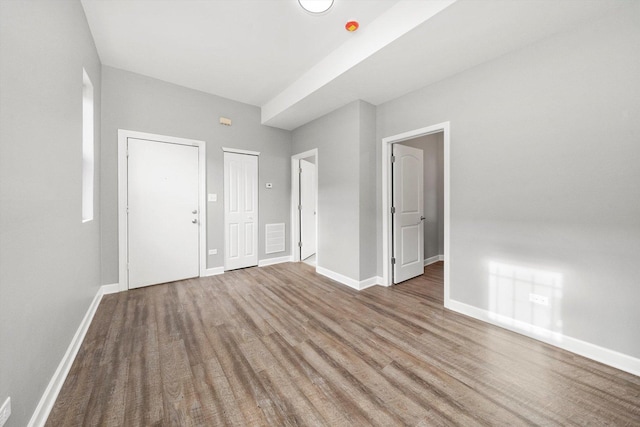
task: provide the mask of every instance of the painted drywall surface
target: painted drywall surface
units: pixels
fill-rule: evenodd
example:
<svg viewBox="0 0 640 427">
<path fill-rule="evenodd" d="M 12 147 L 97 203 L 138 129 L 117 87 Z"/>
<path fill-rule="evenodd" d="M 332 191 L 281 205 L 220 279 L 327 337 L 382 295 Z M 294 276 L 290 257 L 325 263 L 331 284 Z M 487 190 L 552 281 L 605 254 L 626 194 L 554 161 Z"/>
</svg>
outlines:
<svg viewBox="0 0 640 427">
<path fill-rule="evenodd" d="M 6 427 L 26 426 L 99 287 L 99 197 L 94 198 L 94 221 L 82 224 L 82 68 L 86 69 L 94 85 L 95 115 L 95 147 L 99 151 L 100 105 L 100 63 L 79 1 L 38 1 L 0 1 L 0 159 L 0 403 L 11 395 L 12 413 Z M 98 187 L 98 167 L 96 163 L 96 192 Z"/>
<path fill-rule="evenodd" d="M 289 232 L 289 220 L 291 132 L 260 125 L 260 112 L 258 108 L 140 75 L 105 66 L 103 71 L 102 182 L 102 280 L 104 284 L 118 283 L 117 156 L 117 130 L 124 129 L 205 141 L 207 153 L 207 192 L 217 194 L 217 202 L 207 202 L 207 249 L 217 249 L 217 255 L 208 256 L 208 268 L 222 267 L 224 263 L 224 251 L 223 146 L 259 152 L 259 260 L 290 255 L 290 241 L 286 239 L 286 252 L 265 255 L 265 224 L 285 222 L 287 237 Z M 232 119 L 232 126 L 219 125 L 220 116 Z M 267 182 L 274 184 L 272 189 L 265 189 Z"/>
<path fill-rule="evenodd" d="M 444 216 L 443 189 L 443 133 L 438 133 L 424 136 L 403 142 L 402 144 L 423 150 L 423 165 L 424 215 L 425 217 L 423 229 L 424 233 L 424 259 L 444 254 L 443 249 Z"/>
<path fill-rule="evenodd" d="M 360 191 L 359 214 L 360 280 L 365 280 L 375 276 L 377 267 L 376 262 L 376 222 L 377 218 L 376 207 L 376 124 L 376 107 L 363 101 L 358 101 L 360 111 L 359 126 L 360 138 L 359 169 L 360 181 L 359 185 Z"/>
<path fill-rule="evenodd" d="M 510 304 L 505 299 L 517 286 L 513 279 L 501 278 L 501 272 L 515 272 L 529 277 L 529 285 L 541 285 L 533 292 L 549 294 L 552 323 L 544 325 L 555 332 L 640 358 L 639 313 L 635 303 L 640 300 L 638 255 L 640 251 L 640 119 L 640 3 L 634 2 L 623 9 L 515 52 L 378 107 L 378 139 L 421 127 L 451 121 L 451 299 L 492 311 Z M 511 317 L 517 317 L 532 307 L 526 300 L 521 307 L 511 304 Z"/>
<path fill-rule="evenodd" d="M 293 131 L 293 146 L 292 155 L 318 148 L 318 219 L 317 262 L 319 266 L 356 280 L 360 280 L 359 250 L 359 179 L 359 157 L 360 151 L 359 126 L 360 102 L 354 102 L 317 119 Z"/>
</svg>

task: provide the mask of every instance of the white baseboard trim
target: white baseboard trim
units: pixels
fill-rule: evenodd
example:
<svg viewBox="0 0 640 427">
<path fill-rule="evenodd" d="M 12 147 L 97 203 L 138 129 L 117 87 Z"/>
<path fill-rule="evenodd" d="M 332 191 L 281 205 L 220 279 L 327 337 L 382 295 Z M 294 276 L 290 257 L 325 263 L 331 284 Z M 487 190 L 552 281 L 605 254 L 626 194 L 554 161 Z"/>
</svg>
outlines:
<svg viewBox="0 0 640 427">
<path fill-rule="evenodd" d="M 210 268 L 206 269 L 203 277 L 207 277 L 216 275 L 223 274 L 224 272 L 224 267 L 213 267 L 215 268 Z"/>
<path fill-rule="evenodd" d="M 292 256 L 282 256 L 284 257 L 279 257 L 260 260 L 258 262 L 258 267 L 262 267 L 281 263 L 290 262 L 292 261 Z"/>
<path fill-rule="evenodd" d="M 98 290 L 69 345 L 64 355 L 39 402 L 28 424 L 28 427 L 39 427 L 44 426 L 73 363 L 95 314 L 103 295 L 120 292 L 119 284 L 102 285 Z"/>
<path fill-rule="evenodd" d="M 114 283 L 116 284 L 103 285 L 101 286 L 102 294 L 103 295 L 111 294 L 120 292 L 120 287 L 119 283 Z"/>
<path fill-rule="evenodd" d="M 340 274 L 319 266 L 316 266 L 316 272 L 327 277 L 347 286 L 351 287 L 351 288 L 359 290 L 359 281 Z"/>
<path fill-rule="evenodd" d="M 429 258 L 425 259 L 424 260 L 424 266 L 428 266 L 429 265 L 437 262 L 444 261 L 444 255 L 436 255 Z"/>
<path fill-rule="evenodd" d="M 383 281 L 382 277 L 378 276 L 375 276 L 368 279 L 360 281 L 359 290 L 363 290 L 370 287 L 377 285 L 384 286 L 382 285 Z"/>
<path fill-rule="evenodd" d="M 512 331 L 560 348 L 640 377 L 640 359 L 590 343 L 520 321 L 504 316 L 492 314 L 488 311 L 454 300 L 450 299 L 445 306 L 449 309 L 468 316 Z"/>
<path fill-rule="evenodd" d="M 383 282 L 381 278 L 377 276 L 361 281 L 356 280 L 332 271 L 322 267 L 317 266 L 315 271 L 319 274 L 323 275 L 332 279 L 340 283 L 350 287 L 357 290 L 362 290 L 372 286 L 380 284 Z"/>
</svg>

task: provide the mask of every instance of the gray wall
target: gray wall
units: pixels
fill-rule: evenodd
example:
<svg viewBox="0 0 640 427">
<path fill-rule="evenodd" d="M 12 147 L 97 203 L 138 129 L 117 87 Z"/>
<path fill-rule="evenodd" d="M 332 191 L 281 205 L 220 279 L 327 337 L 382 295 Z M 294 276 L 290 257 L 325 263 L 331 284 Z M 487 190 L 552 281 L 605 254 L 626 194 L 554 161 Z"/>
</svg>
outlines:
<svg viewBox="0 0 640 427">
<path fill-rule="evenodd" d="M 444 183 L 443 132 L 427 135 L 404 142 L 401 144 L 423 150 L 423 161 L 424 217 L 424 259 L 444 254 Z"/>
<path fill-rule="evenodd" d="M 292 155 L 318 148 L 317 164 L 318 184 L 318 207 L 317 266 L 322 267 L 359 281 L 360 276 L 359 255 L 359 176 L 360 133 L 359 124 L 360 102 L 354 102 L 294 130 Z"/>
<path fill-rule="evenodd" d="M 318 222 L 317 265 L 355 280 L 364 280 L 376 276 L 376 260 L 376 149 L 375 130 L 376 110 L 374 106 L 363 101 L 356 101 L 298 128 L 293 131 L 293 153 L 297 154 L 316 148 L 318 149 Z"/>
<path fill-rule="evenodd" d="M 0 340 L 0 402 L 11 396 L 12 414 L 6 426 L 26 426 L 99 287 L 100 230 L 99 194 L 95 193 L 94 220 L 83 225 L 81 201 L 82 181 L 82 67 L 86 68 L 94 86 L 96 140 L 96 192 L 98 185 L 100 109 L 100 65 L 80 2 L 76 1 L 0 1 Z"/>
<path fill-rule="evenodd" d="M 261 125 L 259 108 L 140 75 L 104 66 L 103 73 L 102 180 L 102 283 L 118 283 L 117 167 L 117 129 L 124 129 L 206 141 L 207 155 L 207 193 L 217 193 L 219 201 L 207 203 L 207 249 L 218 249 L 218 254 L 208 256 L 208 268 L 224 266 L 224 249 L 223 152 L 221 147 L 228 147 L 259 151 L 259 260 L 290 255 L 290 239 L 286 238 L 286 252 L 265 255 L 264 226 L 268 223 L 285 223 L 288 237 L 289 231 L 291 132 Z M 230 117 L 234 123 L 230 127 L 219 125 L 219 116 Z M 272 189 L 265 189 L 266 182 L 274 183 Z"/>
<path fill-rule="evenodd" d="M 490 287 L 495 263 L 526 271 L 558 278 L 559 288 L 550 301 L 555 320 L 551 327 L 559 333 L 640 358 L 640 340 L 638 336 L 640 288 L 637 281 L 640 276 L 640 118 L 640 3 L 631 1 L 628 7 L 482 65 L 377 107 L 378 139 L 450 120 L 451 130 L 451 299 L 487 310 L 497 297 Z"/>
<path fill-rule="evenodd" d="M 360 191 L 359 214 L 360 223 L 359 228 L 360 264 L 360 281 L 376 276 L 377 267 L 376 262 L 376 221 L 377 217 L 376 204 L 376 137 L 375 133 L 376 125 L 376 107 L 360 100 L 360 114 L 359 123 L 360 127 L 359 158 Z"/>
</svg>

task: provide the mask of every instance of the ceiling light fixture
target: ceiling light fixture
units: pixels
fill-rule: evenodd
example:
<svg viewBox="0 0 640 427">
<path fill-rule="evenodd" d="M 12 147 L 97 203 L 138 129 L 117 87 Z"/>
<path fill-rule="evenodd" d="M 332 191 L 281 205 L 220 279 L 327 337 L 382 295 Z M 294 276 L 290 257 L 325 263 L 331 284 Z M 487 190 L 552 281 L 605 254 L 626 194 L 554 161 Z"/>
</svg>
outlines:
<svg viewBox="0 0 640 427">
<path fill-rule="evenodd" d="M 298 0 L 301 7 L 306 11 L 312 14 L 321 14 L 326 12 L 332 7 L 334 0 Z"/>
</svg>

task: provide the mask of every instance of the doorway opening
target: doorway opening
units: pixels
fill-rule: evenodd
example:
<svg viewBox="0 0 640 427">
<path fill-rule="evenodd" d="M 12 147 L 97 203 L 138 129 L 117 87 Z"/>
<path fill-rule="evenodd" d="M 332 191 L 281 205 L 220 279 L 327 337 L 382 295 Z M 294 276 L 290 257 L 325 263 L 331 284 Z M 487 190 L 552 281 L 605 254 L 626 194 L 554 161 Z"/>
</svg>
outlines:
<svg viewBox="0 0 640 427">
<path fill-rule="evenodd" d="M 409 216 L 408 224 L 417 226 L 420 230 L 416 234 L 416 227 L 406 232 L 413 233 L 418 237 L 408 237 L 404 243 L 405 248 L 417 247 L 415 254 L 410 254 L 415 258 L 425 256 L 420 260 L 421 268 L 427 263 L 444 260 L 444 293 L 445 307 L 447 307 L 449 298 L 450 244 L 449 234 L 450 226 L 450 212 L 449 208 L 450 200 L 450 138 L 449 121 L 388 137 L 382 140 L 382 216 L 383 240 L 382 244 L 383 266 L 383 285 L 390 286 L 400 281 L 394 277 L 398 260 L 396 252 L 404 250 L 398 244 L 402 244 L 394 230 L 394 225 L 399 228 L 398 217 L 392 212 L 400 207 L 394 205 L 393 154 L 396 143 L 398 148 L 410 145 L 417 147 L 428 140 L 430 135 L 437 135 L 441 137 L 443 163 L 442 164 L 442 219 L 440 227 L 442 228 L 442 243 L 441 248 L 437 248 L 436 252 L 442 252 L 428 256 L 422 249 L 425 228 L 420 224 L 425 221 L 424 207 L 418 205 L 409 209 L 416 218 Z M 412 150 L 413 159 L 422 156 Z M 402 194 L 395 194 L 395 202 L 398 203 L 398 198 L 402 198 Z M 429 231 L 433 234 L 434 228 L 432 223 Z M 425 178 L 420 171 L 420 179 Z M 417 238 L 421 240 L 416 244 Z M 410 186 L 405 187 L 413 190 Z"/>
<path fill-rule="evenodd" d="M 319 237 L 317 232 L 318 216 L 318 157 L 317 148 L 293 156 L 291 165 L 292 175 L 291 236 L 292 258 L 294 262 L 303 261 L 313 266 L 318 266 L 318 243 Z"/>
</svg>

